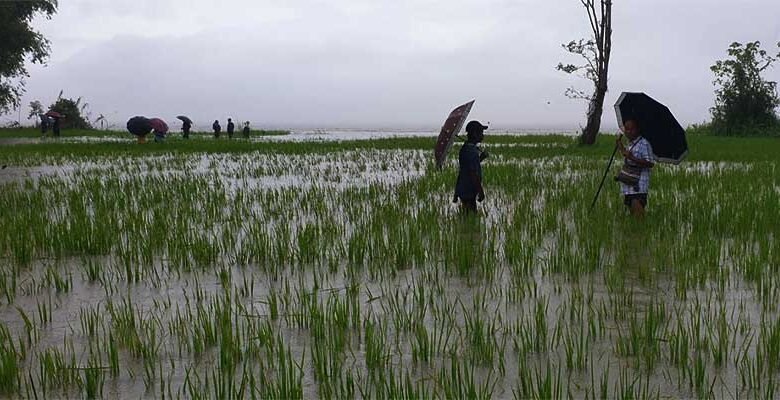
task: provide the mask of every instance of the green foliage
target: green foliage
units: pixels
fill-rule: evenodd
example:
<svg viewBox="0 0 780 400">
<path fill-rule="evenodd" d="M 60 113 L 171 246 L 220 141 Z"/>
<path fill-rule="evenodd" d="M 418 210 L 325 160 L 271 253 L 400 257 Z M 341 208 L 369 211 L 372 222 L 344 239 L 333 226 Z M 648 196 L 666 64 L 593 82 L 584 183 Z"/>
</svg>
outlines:
<svg viewBox="0 0 780 400">
<path fill-rule="evenodd" d="M 729 59 L 717 61 L 711 68 L 716 77 L 713 84 L 720 87 L 715 91 L 716 97 L 715 104 L 711 111 L 713 119 L 710 129 L 711 133 L 723 135 L 775 135 L 780 133 L 780 122 L 775 111 L 780 102 L 776 89 L 776 82 L 763 80 L 761 73 L 775 62 L 780 55 L 773 56 L 760 48 L 760 42 L 756 41 L 744 44 L 733 42 L 728 49 Z"/>
<path fill-rule="evenodd" d="M 39 115 L 44 113 L 43 107 L 40 101 L 36 100 L 35 100 L 29 103 L 30 110 L 28 115 L 28 119 L 38 118 Z"/>
<path fill-rule="evenodd" d="M 49 109 L 57 112 L 65 116 L 62 122 L 62 128 L 65 129 L 73 128 L 78 129 L 92 129 L 92 125 L 83 113 L 85 112 L 88 105 L 85 101 L 82 105 L 82 98 L 80 97 L 75 100 L 62 97 L 62 93 L 61 91 L 55 103 L 51 105 Z"/>
<path fill-rule="evenodd" d="M 49 54 L 50 49 L 48 40 L 30 26 L 31 20 L 40 13 L 49 18 L 56 12 L 57 0 L 33 0 L 31 1 L 6 1 L 0 2 L 0 53 L 0 113 L 8 112 L 10 109 L 19 107 L 21 95 L 24 91 L 24 78 L 29 76 L 24 63 L 29 58 L 34 63 L 44 63 Z"/>
<path fill-rule="evenodd" d="M 591 81 L 596 85 L 597 79 L 597 72 L 595 69 L 596 61 L 598 57 L 598 51 L 595 40 L 591 39 L 580 39 L 576 41 L 573 40 L 568 43 L 561 45 L 567 52 L 579 56 L 585 60 L 584 64 L 580 65 L 559 63 L 556 67 L 556 70 L 569 74 L 580 72 L 582 73 L 582 77 Z M 593 96 L 583 91 L 570 87 L 565 92 L 566 96 L 573 99 L 579 99 L 590 100 Z"/>
</svg>

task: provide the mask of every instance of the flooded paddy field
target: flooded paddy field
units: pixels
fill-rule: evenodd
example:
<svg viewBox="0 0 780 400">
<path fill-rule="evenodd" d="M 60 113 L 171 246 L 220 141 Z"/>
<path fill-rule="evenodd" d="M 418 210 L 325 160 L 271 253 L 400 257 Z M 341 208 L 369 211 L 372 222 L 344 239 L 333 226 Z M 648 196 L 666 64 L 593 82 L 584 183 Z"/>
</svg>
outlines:
<svg viewBox="0 0 780 400">
<path fill-rule="evenodd" d="M 780 184 L 777 140 L 690 137 L 691 155 L 681 166 L 658 165 L 653 172 L 648 214 L 642 222 L 630 218 L 610 177 L 594 210 L 588 209 L 615 140 L 604 136 L 595 147 L 579 147 L 567 136 L 502 136 L 487 137 L 484 170 L 486 199 L 478 216 L 464 216 L 452 202 L 458 144 L 442 172 L 434 167 L 430 136 L 320 142 L 175 140 L 142 146 L 120 141 L 20 142 L 0 148 L 0 239 L 0 396 L 35 398 L 79 397 L 134 398 L 691 398 L 774 398 L 780 372 Z"/>
</svg>

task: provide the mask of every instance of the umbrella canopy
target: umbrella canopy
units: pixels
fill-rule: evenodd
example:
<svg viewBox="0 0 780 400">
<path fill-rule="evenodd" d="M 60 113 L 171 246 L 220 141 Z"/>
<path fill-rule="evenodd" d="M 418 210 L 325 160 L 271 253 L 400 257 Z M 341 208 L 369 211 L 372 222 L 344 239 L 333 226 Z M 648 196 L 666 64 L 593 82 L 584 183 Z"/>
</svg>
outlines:
<svg viewBox="0 0 780 400">
<path fill-rule="evenodd" d="M 186 116 L 182 115 L 178 115 L 180 116 L 175 117 L 185 123 L 192 125 L 192 120 Z"/>
<path fill-rule="evenodd" d="M 139 136 L 145 136 L 153 129 L 150 121 L 148 118 L 141 116 L 136 116 L 129 119 L 126 126 L 128 131 L 134 135 Z"/>
<path fill-rule="evenodd" d="M 45 116 L 55 118 L 63 118 L 63 115 L 55 111 L 49 111 L 45 114 L 44 114 Z"/>
<path fill-rule="evenodd" d="M 629 92 L 623 92 L 615 104 L 615 109 L 619 126 L 623 130 L 625 121 L 634 119 L 638 124 L 641 135 L 650 142 L 654 153 L 659 162 L 678 164 L 687 156 L 688 147 L 685 135 L 685 131 L 666 106 L 653 99 L 645 93 Z"/>
<path fill-rule="evenodd" d="M 456 108 L 451 112 L 442 127 L 435 147 L 435 158 L 437 166 L 440 170 L 453 143 L 455 137 L 462 127 L 475 101 L 473 100 Z"/>
<path fill-rule="evenodd" d="M 167 124 L 162 119 L 158 118 L 151 118 L 153 119 L 149 119 L 149 123 L 154 131 L 164 134 L 168 132 L 169 129 Z"/>
</svg>

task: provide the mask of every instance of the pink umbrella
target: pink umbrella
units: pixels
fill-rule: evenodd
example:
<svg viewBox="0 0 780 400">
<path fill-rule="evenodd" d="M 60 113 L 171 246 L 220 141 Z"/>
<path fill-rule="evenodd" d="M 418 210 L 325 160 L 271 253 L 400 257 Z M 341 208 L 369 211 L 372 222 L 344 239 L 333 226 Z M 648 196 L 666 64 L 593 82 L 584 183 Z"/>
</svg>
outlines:
<svg viewBox="0 0 780 400">
<path fill-rule="evenodd" d="M 153 118 L 149 120 L 149 122 L 153 130 L 160 133 L 165 134 L 167 133 L 169 129 L 167 124 L 162 119 L 158 118 Z"/>
<path fill-rule="evenodd" d="M 441 129 L 435 148 L 435 159 L 437 167 L 441 169 L 443 164 L 456 136 L 462 127 L 475 101 L 473 100 L 456 108 L 451 112 Z"/>
<path fill-rule="evenodd" d="M 55 111 L 49 111 L 44 115 L 46 116 L 54 118 L 63 118 L 63 115 Z"/>
</svg>

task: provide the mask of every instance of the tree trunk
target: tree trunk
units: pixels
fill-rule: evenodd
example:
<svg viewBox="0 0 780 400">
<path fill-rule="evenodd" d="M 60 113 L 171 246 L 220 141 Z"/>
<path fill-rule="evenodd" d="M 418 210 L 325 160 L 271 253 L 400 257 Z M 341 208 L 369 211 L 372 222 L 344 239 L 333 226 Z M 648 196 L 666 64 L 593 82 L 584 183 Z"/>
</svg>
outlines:
<svg viewBox="0 0 780 400">
<path fill-rule="evenodd" d="M 603 105 L 607 88 L 607 84 L 601 84 L 596 87 L 594 95 L 590 103 L 587 118 L 587 122 L 586 126 L 583 130 L 580 140 L 582 144 L 591 145 L 595 143 L 600 128 L 600 124 L 603 111 Z"/>
</svg>

